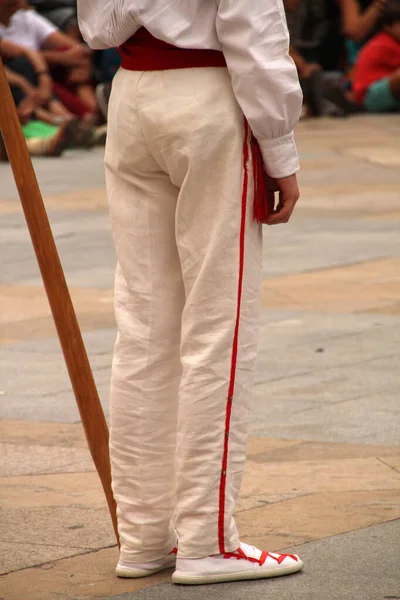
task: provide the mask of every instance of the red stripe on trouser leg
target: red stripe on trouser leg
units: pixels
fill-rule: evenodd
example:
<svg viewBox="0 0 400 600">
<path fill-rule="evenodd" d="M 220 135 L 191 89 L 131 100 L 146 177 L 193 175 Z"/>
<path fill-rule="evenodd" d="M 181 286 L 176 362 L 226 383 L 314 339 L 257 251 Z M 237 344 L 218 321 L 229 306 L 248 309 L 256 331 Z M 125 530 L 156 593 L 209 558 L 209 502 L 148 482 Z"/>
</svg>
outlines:
<svg viewBox="0 0 400 600">
<path fill-rule="evenodd" d="M 230 427 L 237 361 L 238 345 L 238 339 L 243 279 L 244 261 L 245 231 L 247 201 L 248 187 L 248 175 L 247 164 L 249 157 L 248 139 L 249 129 L 247 121 L 245 119 L 243 150 L 243 180 L 242 201 L 241 220 L 239 244 L 239 273 L 238 280 L 237 311 L 232 350 L 231 368 L 229 389 L 226 409 L 224 446 L 222 464 L 219 495 L 219 508 L 218 531 L 220 554 L 225 552 L 225 503 L 226 483 L 228 460 Z"/>
</svg>

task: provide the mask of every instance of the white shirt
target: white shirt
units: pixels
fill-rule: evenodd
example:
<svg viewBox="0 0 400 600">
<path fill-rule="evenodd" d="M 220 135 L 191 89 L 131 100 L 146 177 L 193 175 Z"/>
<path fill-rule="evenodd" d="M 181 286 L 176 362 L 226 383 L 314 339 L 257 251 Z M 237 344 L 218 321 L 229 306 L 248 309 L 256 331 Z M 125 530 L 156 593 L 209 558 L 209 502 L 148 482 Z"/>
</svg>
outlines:
<svg viewBox="0 0 400 600">
<path fill-rule="evenodd" d="M 282 0 L 78 0 L 78 15 L 80 28 L 84 38 L 91 47 L 96 49 L 119 46 L 143 26 L 155 37 L 179 47 L 195 49 L 211 49 L 223 51 L 231 77 L 234 94 L 259 142 L 267 172 L 273 177 L 285 177 L 297 172 L 299 166 L 293 131 L 300 115 L 302 95 L 295 66 L 288 54 L 289 38 Z"/>
<path fill-rule="evenodd" d="M 21 46 L 27 47 L 33 50 L 40 50 L 48 36 L 57 31 L 57 28 L 49 21 L 32 10 L 19 10 L 11 17 L 10 25 L 6 27 L 0 24 L 0 38 L 9 40 Z"/>
</svg>

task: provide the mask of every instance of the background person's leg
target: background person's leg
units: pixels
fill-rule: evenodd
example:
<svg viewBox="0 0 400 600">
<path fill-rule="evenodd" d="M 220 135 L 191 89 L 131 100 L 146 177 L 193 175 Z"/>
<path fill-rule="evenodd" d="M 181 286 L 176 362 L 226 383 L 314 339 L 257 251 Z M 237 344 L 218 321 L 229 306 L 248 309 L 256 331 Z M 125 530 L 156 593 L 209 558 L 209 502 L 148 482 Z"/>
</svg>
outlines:
<svg viewBox="0 0 400 600">
<path fill-rule="evenodd" d="M 364 104 L 367 111 L 379 113 L 400 110 L 400 70 L 399 70 L 390 77 L 379 80 L 370 86 L 365 97 Z"/>
<path fill-rule="evenodd" d="M 106 174 L 114 240 L 119 263 L 116 276 L 115 305 L 118 333 L 113 363 L 110 408 L 110 449 L 114 492 L 118 507 L 119 531 L 121 539 L 121 560 L 138 563 L 155 560 L 169 553 L 177 541 L 170 523 L 175 503 L 175 482 L 174 471 L 178 393 L 181 370 L 179 355 L 181 314 L 184 300 L 184 292 L 175 237 L 175 214 L 178 191 L 150 154 L 137 117 L 135 91 L 140 74 L 121 70 L 116 76 L 110 102 L 109 131 L 106 153 Z"/>
<path fill-rule="evenodd" d="M 400 107 L 400 68 L 398 68 L 389 78 L 389 83 L 392 95 L 395 100 L 396 100 L 397 108 L 398 110 Z"/>
</svg>

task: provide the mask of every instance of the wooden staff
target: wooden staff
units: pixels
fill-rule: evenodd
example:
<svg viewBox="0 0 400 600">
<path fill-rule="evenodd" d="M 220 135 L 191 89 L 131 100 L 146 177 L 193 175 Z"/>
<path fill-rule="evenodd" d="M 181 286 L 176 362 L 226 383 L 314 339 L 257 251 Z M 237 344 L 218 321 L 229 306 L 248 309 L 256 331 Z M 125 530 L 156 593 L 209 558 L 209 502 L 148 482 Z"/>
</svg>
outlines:
<svg viewBox="0 0 400 600">
<path fill-rule="evenodd" d="M 116 506 L 111 487 L 111 474 L 108 445 L 108 428 L 98 395 L 96 387 L 60 261 L 41 194 L 23 135 L 1 58 L 0 59 L 0 126 L 34 248 L 72 385 L 90 451 L 104 489 L 116 536 L 119 543 L 117 525 Z"/>
</svg>

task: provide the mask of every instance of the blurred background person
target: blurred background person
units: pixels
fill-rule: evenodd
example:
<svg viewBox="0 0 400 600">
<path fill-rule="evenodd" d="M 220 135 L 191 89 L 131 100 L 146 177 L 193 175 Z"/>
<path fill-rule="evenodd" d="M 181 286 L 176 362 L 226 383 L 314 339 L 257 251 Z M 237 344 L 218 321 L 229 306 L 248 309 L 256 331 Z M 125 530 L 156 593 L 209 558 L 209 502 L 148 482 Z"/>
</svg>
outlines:
<svg viewBox="0 0 400 600">
<path fill-rule="evenodd" d="M 285 0 L 285 4 L 291 38 L 291 55 L 298 69 L 304 95 L 306 116 L 335 115 L 347 115 L 363 110 L 363 105 L 357 102 L 352 91 L 352 68 L 358 52 L 362 46 L 377 30 L 381 16 L 387 0 Z"/>
<path fill-rule="evenodd" d="M 77 9 L 76 0 L 30 0 L 30 6 L 32 7 L 41 15 L 53 23 L 57 28 L 68 36 L 81 43 L 82 38 L 79 30 L 77 16 Z"/>
<path fill-rule="evenodd" d="M 347 58 L 349 65 L 354 65 L 357 55 L 362 46 L 375 34 L 379 26 L 380 19 L 388 0 L 338 0 L 341 18 L 341 27 L 346 40 Z"/>
<path fill-rule="evenodd" d="M 9 81 L 12 79 L 13 89 L 17 88 L 27 97 L 34 99 L 34 108 L 32 112 L 36 118 L 40 119 L 52 125 L 60 124 L 64 121 L 73 121 L 74 115 L 54 96 L 52 81 L 46 62 L 39 52 L 34 51 L 27 47 L 22 46 L 7 39 L 1 39 L 0 54 L 5 65 Z"/>
<path fill-rule="evenodd" d="M 17 109 L 23 132 L 29 152 L 33 155 L 58 156 L 69 146 L 73 138 L 72 120 L 65 119 L 59 126 L 52 126 L 32 118 L 35 112 L 43 102 L 47 102 L 45 91 L 38 86 L 33 85 L 27 78 L 6 66 L 5 71 Z M 18 2 L 11 0 L 0 0 L 0 26 L 7 28 L 14 13 L 18 8 Z M 3 61 L 7 63 L 7 58 L 13 58 L 15 49 L 13 44 L 0 37 L 0 55 Z M 35 76 L 35 68 L 39 71 L 45 66 L 39 57 L 31 57 L 32 63 L 30 63 L 28 57 L 22 56 L 22 60 L 26 61 L 25 65 Z M 0 134 L 0 160 L 7 160 L 6 150 Z M 13 65 L 13 59 L 9 64 Z"/>
<path fill-rule="evenodd" d="M 78 42 L 82 43 L 83 41 L 78 25 L 77 16 L 77 7 L 76 0 L 31 0 L 30 5 L 41 15 L 53 23 L 58 29 Z M 107 117 L 108 102 L 111 90 L 111 82 L 121 63 L 119 52 L 114 48 L 92 51 L 93 75 L 96 86 L 96 95 L 100 110 L 105 120 Z"/>
<path fill-rule="evenodd" d="M 335 81 L 341 78 L 343 68 L 344 40 L 340 33 L 340 12 L 339 7 L 334 0 L 284 0 L 291 41 L 290 54 L 297 68 L 304 98 L 303 116 L 316 117 L 327 115 L 336 116 L 343 116 L 360 109 L 347 101 L 345 96 L 346 92 L 341 85 L 335 85 L 335 93 L 329 99 L 327 93 L 330 87 L 330 82 Z"/>
<path fill-rule="evenodd" d="M 369 112 L 387 112 L 400 110 L 400 0 L 390 0 L 384 8 L 381 19 L 381 29 L 360 51 L 355 67 L 353 79 L 355 99 Z"/>
<path fill-rule="evenodd" d="M 4 40 L 29 49 L 40 55 L 44 65 L 40 72 L 40 77 L 46 79 L 48 90 L 53 89 L 58 99 L 67 110 L 82 121 L 84 133 L 89 130 L 93 138 L 103 133 L 93 129 L 102 122 L 94 87 L 92 57 L 92 51 L 85 45 L 67 36 L 49 21 L 32 10 L 28 9 L 26 4 L 20 1 L 18 7 L 24 6 L 16 11 L 11 18 L 8 26 L 0 25 L 0 36 Z M 95 138 L 93 142 L 100 141 Z"/>
</svg>

